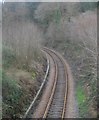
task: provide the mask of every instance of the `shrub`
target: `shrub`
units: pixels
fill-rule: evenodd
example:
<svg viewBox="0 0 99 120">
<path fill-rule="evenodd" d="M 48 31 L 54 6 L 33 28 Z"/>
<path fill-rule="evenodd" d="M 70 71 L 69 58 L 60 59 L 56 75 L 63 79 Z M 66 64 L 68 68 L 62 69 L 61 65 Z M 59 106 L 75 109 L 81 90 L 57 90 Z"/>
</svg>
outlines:
<svg viewBox="0 0 99 120">
<path fill-rule="evenodd" d="M 7 46 L 3 46 L 2 53 L 2 63 L 4 68 L 8 68 L 9 67 L 16 61 L 16 57 L 15 54 L 12 49 L 8 48 Z"/>
<path fill-rule="evenodd" d="M 16 110 L 18 114 L 21 110 L 19 103 L 20 99 L 22 95 L 22 91 L 18 84 L 16 80 L 14 80 L 6 75 L 4 71 L 2 73 L 2 88 L 3 102 L 3 107 L 2 105 L 3 109 L 3 117 L 5 117 L 5 115 L 9 117 L 10 116 L 14 117 L 16 112 Z"/>
</svg>

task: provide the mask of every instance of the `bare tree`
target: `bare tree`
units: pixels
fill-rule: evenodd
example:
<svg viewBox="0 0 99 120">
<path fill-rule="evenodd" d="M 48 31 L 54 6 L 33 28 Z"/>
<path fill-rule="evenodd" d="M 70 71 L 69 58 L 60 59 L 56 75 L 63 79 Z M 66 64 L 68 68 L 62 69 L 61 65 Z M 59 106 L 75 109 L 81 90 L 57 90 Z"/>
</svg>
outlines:
<svg viewBox="0 0 99 120">
<path fill-rule="evenodd" d="M 68 3 L 62 3 L 56 2 L 54 3 L 44 3 L 40 4 L 38 8 L 35 12 L 35 18 L 39 20 L 37 21 L 45 22 L 49 23 L 48 24 L 56 19 L 61 19 L 59 18 L 64 17 L 68 19 L 69 20 L 71 16 L 77 15 L 79 10 L 79 8 L 77 4 L 78 3 L 72 3 L 66 2 Z"/>
<path fill-rule="evenodd" d="M 82 47 L 88 51 L 95 57 L 97 54 L 97 18 L 96 11 L 93 12 L 89 11 L 87 12 L 82 14 L 76 18 L 74 18 L 72 19 L 71 28 L 71 36 L 75 41 L 79 42 Z"/>
<path fill-rule="evenodd" d="M 27 20 L 22 17 L 19 12 L 19 11 L 12 14 L 11 15 L 9 10 L 7 13 L 6 9 L 3 14 L 4 16 L 2 17 L 7 19 L 4 19 L 3 24 L 3 44 L 7 46 L 15 52 L 17 60 L 18 60 L 20 64 L 24 64 L 25 63 L 29 64 L 31 60 L 37 60 L 39 55 L 40 55 L 40 46 L 42 39 L 41 32 L 35 23 L 34 23 L 27 19 Z"/>
</svg>

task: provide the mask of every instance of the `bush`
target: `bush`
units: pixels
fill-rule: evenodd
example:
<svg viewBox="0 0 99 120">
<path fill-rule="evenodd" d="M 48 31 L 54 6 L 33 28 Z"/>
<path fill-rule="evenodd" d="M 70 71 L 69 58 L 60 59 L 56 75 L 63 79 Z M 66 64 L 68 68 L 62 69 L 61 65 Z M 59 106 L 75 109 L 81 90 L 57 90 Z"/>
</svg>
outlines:
<svg viewBox="0 0 99 120">
<path fill-rule="evenodd" d="M 10 116 L 14 117 L 17 110 L 17 114 L 18 113 L 21 111 L 20 104 L 19 106 L 20 99 L 22 95 L 22 91 L 16 80 L 14 80 L 7 76 L 3 70 L 2 75 L 2 86 L 3 100 L 3 118 L 5 115 L 9 117 Z"/>
<path fill-rule="evenodd" d="M 3 67 L 6 68 L 10 67 L 16 60 L 16 58 L 15 54 L 11 49 L 6 46 L 3 46 L 2 53 L 2 59 Z"/>
</svg>

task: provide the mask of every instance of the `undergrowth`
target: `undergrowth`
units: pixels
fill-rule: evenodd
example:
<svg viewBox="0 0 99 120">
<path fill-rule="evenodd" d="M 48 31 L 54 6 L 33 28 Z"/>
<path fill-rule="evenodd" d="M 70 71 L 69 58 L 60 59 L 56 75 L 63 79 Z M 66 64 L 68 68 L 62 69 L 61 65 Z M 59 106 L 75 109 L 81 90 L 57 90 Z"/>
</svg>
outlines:
<svg viewBox="0 0 99 120">
<path fill-rule="evenodd" d="M 3 46 L 3 57 L 2 74 L 0 70 L 0 72 L 2 75 L 2 79 L 1 81 L 0 79 L 0 84 L 2 80 L 2 97 L 3 97 L 2 102 L 2 117 L 5 118 L 11 118 L 9 119 L 19 118 L 23 116 L 29 106 L 35 95 L 38 90 L 38 86 L 39 86 L 41 82 L 41 78 L 38 78 L 37 77 L 37 76 L 42 77 L 43 76 L 43 72 L 39 73 L 41 69 L 39 66 L 39 72 L 37 71 L 33 68 L 34 66 L 37 67 L 35 62 L 32 67 L 31 65 L 30 67 L 25 65 L 25 68 L 22 64 L 19 69 L 18 66 L 19 66 L 18 64 L 14 53 L 11 49 L 6 46 Z M 37 78 L 38 80 L 40 79 L 40 81 L 37 81 Z M 42 73 L 42 76 L 41 75 Z"/>
<path fill-rule="evenodd" d="M 5 115 L 9 118 L 11 116 L 13 116 L 14 118 L 16 111 L 17 113 L 18 114 L 22 109 L 20 106 L 20 102 L 19 104 L 22 94 L 23 96 L 22 90 L 18 84 L 17 81 L 16 81 L 13 79 L 7 76 L 3 70 L 2 77 L 2 85 L 3 85 L 2 89 L 3 93 L 2 91 L 3 97 L 3 117 L 5 117 Z"/>
</svg>

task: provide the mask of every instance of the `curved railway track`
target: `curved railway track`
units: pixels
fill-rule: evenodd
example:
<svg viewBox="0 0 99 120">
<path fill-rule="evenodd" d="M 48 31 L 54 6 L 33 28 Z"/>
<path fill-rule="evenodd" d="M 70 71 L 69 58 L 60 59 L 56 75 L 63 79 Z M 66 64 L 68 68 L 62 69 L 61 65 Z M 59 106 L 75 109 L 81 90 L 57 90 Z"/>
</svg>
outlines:
<svg viewBox="0 0 99 120">
<path fill-rule="evenodd" d="M 46 48 L 45 49 L 44 47 L 43 52 L 45 52 L 49 60 L 50 64 L 50 68 L 49 72 L 48 79 L 46 86 L 43 92 L 43 95 L 42 95 L 39 103 L 34 112 L 32 116 L 32 118 L 66 118 L 66 109 L 68 93 L 68 75 L 67 66 L 65 61 L 61 55 L 54 51 L 50 49 Z"/>
<path fill-rule="evenodd" d="M 66 65 L 62 57 L 63 56 L 61 56 L 57 53 L 52 50 L 51 50 L 47 48 L 45 48 L 44 51 L 48 53 L 46 54 L 49 54 L 52 58 L 56 67 L 55 72 L 56 73 L 55 78 L 55 82 L 54 82 L 52 91 L 51 96 L 48 102 L 48 104 L 44 113 L 43 118 L 63 118 L 65 117 L 66 107 L 66 102 L 68 93 L 67 89 L 68 91 L 68 75 Z"/>
</svg>

